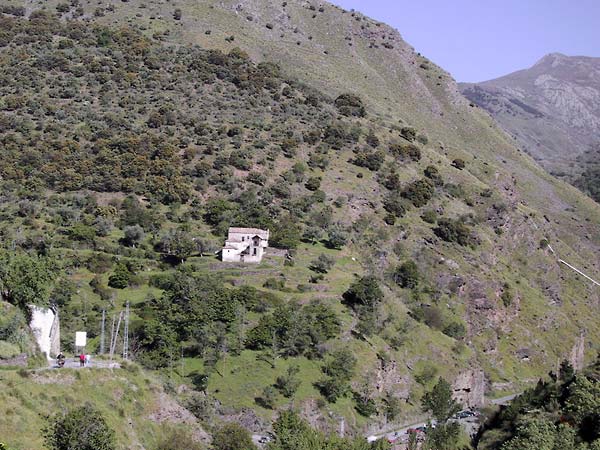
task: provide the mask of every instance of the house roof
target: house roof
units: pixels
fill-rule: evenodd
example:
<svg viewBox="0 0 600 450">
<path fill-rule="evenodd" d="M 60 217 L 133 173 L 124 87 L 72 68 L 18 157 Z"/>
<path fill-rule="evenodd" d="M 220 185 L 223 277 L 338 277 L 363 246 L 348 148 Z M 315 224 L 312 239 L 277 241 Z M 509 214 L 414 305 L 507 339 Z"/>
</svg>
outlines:
<svg viewBox="0 0 600 450">
<path fill-rule="evenodd" d="M 229 234 L 246 234 L 254 236 L 258 236 L 263 239 L 268 239 L 269 234 L 269 230 L 264 230 L 256 228 L 236 228 L 232 227 L 230 228 L 229 229 Z"/>
</svg>

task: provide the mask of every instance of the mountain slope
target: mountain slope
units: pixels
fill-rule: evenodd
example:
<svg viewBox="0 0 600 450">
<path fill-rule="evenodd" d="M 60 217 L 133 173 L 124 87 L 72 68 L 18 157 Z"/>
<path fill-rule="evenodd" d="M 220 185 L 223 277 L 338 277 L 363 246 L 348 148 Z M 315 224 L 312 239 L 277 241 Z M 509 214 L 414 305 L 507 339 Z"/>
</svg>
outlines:
<svg viewBox="0 0 600 450">
<path fill-rule="evenodd" d="M 139 346 L 138 358 L 161 368 L 181 350 L 178 342 L 165 349 L 156 337 L 182 337 L 189 367 L 209 371 L 208 394 L 218 399 L 223 409 L 252 410 L 267 423 L 274 411 L 256 398 L 291 366 L 299 366 L 302 385 L 293 401 L 322 426 L 340 414 L 359 432 L 379 427 L 387 394 L 404 399 L 402 418 L 417 414 L 420 397 L 439 374 L 453 380 L 461 378 L 480 395 L 487 386 L 470 371 L 484 370 L 489 394 L 515 389 L 553 368 L 557 360 L 567 357 L 585 332 L 588 357 L 600 343 L 596 312 L 600 299 L 597 288 L 563 267 L 542 240 L 547 239 L 562 258 L 597 277 L 600 245 L 599 206 L 572 187 L 552 177 L 518 150 L 487 114 L 469 106 L 448 74 L 417 54 L 389 27 L 330 5 L 298 1 L 114 2 L 108 8 L 85 2 L 76 5 L 23 1 L 27 12 L 44 7 L 50 14 L 34 14 L 31 21 L 3 18 L 2 140 L 3 144 L 4 234 L 8 249 L 32 250 L 42 234 L 78 290 L 62 315 L 72 328 L 88 325 L 95 340 L 101 308 L 115 312 L 129 299 L 136 307 L 133 328 Z M 296 246 L 293 266 L 276 257 L 255 268 L 226 266 L 204 253 L 186 252 L 182 269 L 166 265 L 174 237 L 188 236 L 207 241 L 206 250 L 217 249 L 228 225 L 267 225 L 278 232 L 281 246 Z M 351 384 L 358 398 L 375 399 L 379 415 L 358 414 L 350 396 L 323 405 L 318 387 L 323 360 L 345 346 L 359 359 Z M 384 299 L 371 312 L 341 299 L 352 283 L 362 275 L 375 275 Z M 242 290 L 249 285 L 260 299 L 257 305 L 239 305 L 219 316 L 201 306 L 216 299 L 247 298 Z M 340 331 L 333 336 L 310 327 L 315 299 L 326 305 L 323 316 L 334 312 Z M 105 290 L 110 270 L 134 272 L 126 289 Z M 194 323 L 182 324 L 187 315 L 170 307 L 194 299 Z M 284 339 L 276 340 L 268 325 L 284 314 L 297 314 L 276 332 Z M 264 329 L 269 346 L 246 339 Z M 271 407 L 282 408 L 293 402 L 279 396 Z M 296 321 L 310 330 L 308 347 L 306 332 L 289 326 Z M 333 267 L 323 272 L 323 255 L 334 260 Z M 333 235 L 347 237 L 344 245 L 331 245 Z M 199 285 L 217 293 L 207 300 Z M 226 288 L 207 283 L 206 274 Z M 181 293 L 175 280 L 190 290 Z M 107 219 L 112 226 L 100 233 Z"/>
<path fill-rule="evenodd" d="M 474 84 L 466 83 L 460 85 L 461 90 L 466 97 L 489 112 L 517 140 L 518 144 L 550 172 L 581 184 L 585 180 L 578 180 L 581 173 L 596 164 L 599 143 L 598 136 L 600 132 L 600 58 L 576 56 L 571 57 L 556 53 L 547 55 L 530 68 L 492 80 Z M 590 187 L 588 191 L 597 193 L 598 188 Z"/>
</svg>

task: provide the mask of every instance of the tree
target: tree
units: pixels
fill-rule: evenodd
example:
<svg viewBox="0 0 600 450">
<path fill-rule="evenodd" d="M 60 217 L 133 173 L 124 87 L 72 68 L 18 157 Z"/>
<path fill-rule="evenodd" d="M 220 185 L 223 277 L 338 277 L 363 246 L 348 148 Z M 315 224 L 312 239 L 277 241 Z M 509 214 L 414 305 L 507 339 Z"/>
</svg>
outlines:
<svg viewBox="0 0 600 450">
<path fill-rule="evenodd" d="M 327 246 L 330 248 L 340 250 L 347 242 L 348 237 L 346 232 L 339 226 L 331 226 L 328 233 L 329 235 L 327 242 Z"/>
<path fill-rule="evenodd" d="M 545 419 L 536 419 L 527 420 L 517 426 L 516 435 L 502 446 L 500 450 L 555 450 L 555 443 L 556 431 L 553 423 Z"/>
<path fill-rule="evenodd" d="M 281 393 L 284 397 L 288 398 L 292 398 L 297 390 L 301 383 L 301 382 L 297 375 L 299 372 L 299 366 L 290 366 L 287 370 L 286 374 L 277 377 L 276 381 L 275 386 Z"/>
<path fill-rule="evenodd" d="M 175 258 L 182 263 L 197 250 L 197 246 L 194 240 L 190 234 L 182 230 L 172 230 L 161 236 L 160 240 L 156 245 L 156 249 L 162 253 Z"/>
<path fill-rule="evenodd" d="M 122 240 L 123 244 L 127 246 L 133 247 L 135 248 L 143 239 L 145 234 L 143 228 L 139 225 L 133 225 L 131 226 L 126 226 L 124 229 L 124 236 Z"/>
<path fill-rule="evenodd" d="M 44 305 L 47 304 L 52 285 L 56 275 L 56 269 L 54 265 L 48 258 L 35 255 L 24 254 L 12 254 L 4 253 L 0 255 L 0 287 L 3 299 L 24 309 L 27 305 L 32 304 Z"/>
<path fill-rule="evenodd" d="M 122 289 L 126 288 L 129 284 L 130 279 L 131 275 L 125 264 L 119 263 L 116 267 L 113 273 L 109 277 L 108 282 L 108 286 L 117 289 Z"/>
<path fill-rule="evenodd" d="M 113 430 L 109 428 L 102 414 L 89 403 L 81 407 L 72 409 L 64 415 L 54 418 L 50 425 L 44 429 L 45 442 L 48 448 L 52 450 L 111 450 L 116 449 L 115 440 L 115 434 Z"/>
<path fill-rule="evenodd" d="M 256 446 L 253 444 L 251 436 L 249 432 L 239 424 L 231 422 L 224 425 L 213 434 L 212 445 L 215 450 L 255 450 Z"/>
<path fill-rule="evenodd" d="M 451 385 L 444 379 L 441 376 L 433 389 L 425 394 L 422 400 L 422 407 L 423 411 L 429 411 L 437 421 L 443 423 L 447 421 L 447 420 L 461 409 L 461 405 L 454 400 L 452 396 L 453 393 Z"/>
<path fill-rule="evenodd" d="M 355 281 L 343 295 L 344 301 L 350 306 L 354 308 L 359 305 L 363 305 L 372 308 L 378 305 L 384 298 L 383 293 L 380 288 L 377 278 L 371 275 L 367 275 Z"/>
<path fill-rule="evenodd" d="M 318 258 L 310 263 L 309 268 L 315 272 L 324 274 L 328 272 L 332 268 L 335 263 L 334 259 L 324 254 L 320 254 Z"/>
<path fill-rule="evenodd" d="M 316 384 L 329 402 L 334 402 L 340 397 L 345 395 L 349 389 L 349 383 L 354 373 L 355 367 L 357 362 L 356 358 L 349 349 L 345 348 L 334 351 L 331 355 L 330 359 L 322 366 L 322 371 L 327 377 Z"/>
</svg>

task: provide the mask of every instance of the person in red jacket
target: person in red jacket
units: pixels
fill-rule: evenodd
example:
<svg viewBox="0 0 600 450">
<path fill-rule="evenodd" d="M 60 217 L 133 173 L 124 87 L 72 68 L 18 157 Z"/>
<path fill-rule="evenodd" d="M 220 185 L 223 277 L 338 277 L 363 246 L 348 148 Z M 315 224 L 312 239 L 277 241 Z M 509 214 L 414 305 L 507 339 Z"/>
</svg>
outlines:
<svg viewBox="0 0 600 450">
<path fill-rule="evenodd" d="M 85 356 L 83 352 L 79 355 L 80 367 L 84 367 L 85 363 Z"/>
</svg>

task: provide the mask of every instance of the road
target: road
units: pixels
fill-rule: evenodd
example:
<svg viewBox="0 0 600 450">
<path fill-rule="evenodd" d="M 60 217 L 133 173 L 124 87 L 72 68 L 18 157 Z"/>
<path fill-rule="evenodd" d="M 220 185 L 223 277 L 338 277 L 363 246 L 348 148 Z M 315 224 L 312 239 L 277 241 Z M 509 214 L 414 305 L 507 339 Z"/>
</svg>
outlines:
<svg viewBox="0 0 600 450">
<path fill-rule="evenodd" d="M 120 363 L 113 361 L 91 359 L 88 365 L 84 366 L 90 368 L 120 368 Z M 78 358 L 66 358 L 64 368 L 78 369 L 81 368 Z M 49 368 L 58 368 L 56 360 L 49 360 Z"/>
<path fill-rule="evenodd" d="M 520 392 L 496 399 L 493 399 L 489 402 L 494 405 L 504 405 L 511 401 L 518 396 L 522 394 L 522 392 Z"/>
</svg>

